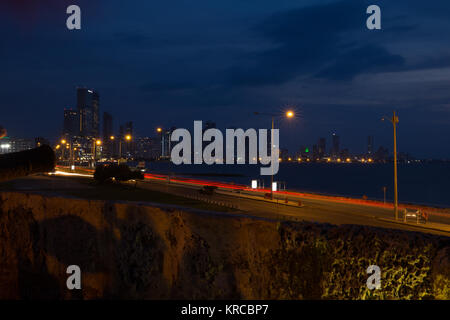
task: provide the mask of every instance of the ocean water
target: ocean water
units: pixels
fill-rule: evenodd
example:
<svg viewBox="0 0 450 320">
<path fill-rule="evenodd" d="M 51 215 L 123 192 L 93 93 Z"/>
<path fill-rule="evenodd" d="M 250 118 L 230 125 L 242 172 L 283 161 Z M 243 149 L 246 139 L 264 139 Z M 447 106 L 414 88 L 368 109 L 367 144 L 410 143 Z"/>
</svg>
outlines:
<svg viewBox="0 0 450 320">
<path fill-rule="evenodd" d="M 311 192 L 323 194 L 359 197 L 366 196 L 370 199 L 383 200 L 383 187 L 387 186 L 386 197 L 387 201 L 393 201 L 393 164 L 337 164 L 315 163 L 280 163 L 280 168 L 278 174 L 274 176 L 274 181 L 282 181 L 286 183 L 286 188 L 291 190 Z M 450 162 L 432 162 L 424 163 L 398 164 L 398 189 L 400 202 L 430 205 L 445 207 L 450 207 Z M 187 177 L 194 177 L 198 179 L 228 182 L 233 182 L 239 184 L 250 185 L 252 179 L 262 179 L 267 188 L 270 184 L 270 176 L 260 176 L 260 165 L 181 165 L 177 166 L 169 162 L 148 162 L 148 172 L 168 174 Z"/>
</svg>

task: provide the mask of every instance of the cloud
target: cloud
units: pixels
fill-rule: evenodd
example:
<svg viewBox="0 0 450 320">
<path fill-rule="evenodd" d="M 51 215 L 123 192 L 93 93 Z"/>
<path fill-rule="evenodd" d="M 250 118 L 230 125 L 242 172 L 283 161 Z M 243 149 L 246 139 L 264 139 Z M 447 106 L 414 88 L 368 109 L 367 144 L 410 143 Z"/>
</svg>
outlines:
<svg viewBox="0 0 450 320">
<path fill-rule="evenodd" d="M 350 80 L 359 74 L 367 72 L 384 72 L 400 66 L 404 63 L 404 59 L 399 55 L 390 53 L 388 49 L 377 43 L 371 43 L 365 25 L 367 4 L 360 0 L 346 0 L 332 3 L 290 10 L 272 15 L 256 26 L 253 30 L 265 39 L 271 42 L 273 47 L 264 51 L 247 54 L 230 69 L 230 82 L 235 85 L 246 85 L 251 86 L 281 84 L 294 79 L 299 76 L 315 76 L 332 80 Z"/>
<path fill-rule="evenodd" d="M 351 80 L 356 76 L 363 73 L 376 73 L 393 71 L 401 69 L 405 62 L 405 60 L 402 56 L 390 54 L 385 48 L 375 45 L 365 45 L 346 52 L 337 57 L 331 66 L 326 67 L 316 75 L 318 77 L 333 80 Z"/>
</svg>

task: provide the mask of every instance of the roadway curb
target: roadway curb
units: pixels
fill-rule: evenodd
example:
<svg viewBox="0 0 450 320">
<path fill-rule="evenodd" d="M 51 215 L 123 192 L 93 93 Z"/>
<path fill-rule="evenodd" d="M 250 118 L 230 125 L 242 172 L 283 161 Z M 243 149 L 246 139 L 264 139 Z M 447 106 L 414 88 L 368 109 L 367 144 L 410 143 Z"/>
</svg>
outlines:
<svg viewBox="0 0 450 320">
<path fill-rule="evenodd" d="M 447 233 L 450 234 L 450 231 L 436 228 L 433 227 L 429 227 L 421 225 L 409 223 L 406 223 L 398 221 L 388 219 L 384 218 L 375 217 L 376 220 L 378 220 L 395 224 L 410 226 L 423 229 L 430 230 Z"/>
<path fill-rule="evenodd" d="M 284 202 L 284 200 L 279 199 L 279 201 L 267 199 L 260 197 L 244 194 L 238 195 L 234 193 L 227 192 L 220 190 L 215 191 L 219 194 L 220 194 L 232 197 L 233 196 L 237 198 L 249 199 L 252 200 L 259 201 L 276 204 L 293 207 L 300 208 L 304 207 L 303 203 L 302 205 L 295 204 L 295 201 L 289 200 L 291 202 L 289 203 Z"/>
</svg>

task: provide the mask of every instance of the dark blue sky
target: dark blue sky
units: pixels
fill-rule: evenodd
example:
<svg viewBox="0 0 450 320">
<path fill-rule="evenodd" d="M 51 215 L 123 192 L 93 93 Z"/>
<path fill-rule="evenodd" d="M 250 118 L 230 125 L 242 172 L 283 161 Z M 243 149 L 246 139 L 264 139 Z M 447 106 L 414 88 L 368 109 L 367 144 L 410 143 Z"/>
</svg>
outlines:
<svg viewBox="0 0 450 320">
<path fill-rule="evenodd" d="M 0 124 L 6 127 L 10 136 L 56 138 L 61 131 L 63 107 L 75 107 L 75 87 L 80 85 L 97 89 L 101 97 L 101 112 L 107 111 L 113 114 L 116 127 L 128 120 L 132 120 L 139 135 L 153 135 L 155 126 L 173 126 L 191 128 L 194 120 L 214 120 L 219 127 L 268 128 L 271 119 L 254 117 L 253 111 L 282 112 L 286 105 L 294 105 L 299 116 L 291 123 L 280 119 L 282 145 L 294 151 L 301 145 L 313 145 L 321 135 L 327 138 L 328 148 L 333 131 L 341 136 L 341 144 L 355 152 L 364 152 L 369 134 L 375 136 L 375 146 L 385 145 L 392 151 L 391 126 L 379 120 L 395 108 L 399 113 L 399 150 L 410 152 L 419 157 L 450 158 L 450 2 L 442 0 L 392 0 L 386 1 L 344 0 L 340 1 L 324 0 L 183 0 L 166 1 L 72 0 L 2 0 L 0 4 L 1 65 L 0 96 L 1 109 Z M 382 10 L 382 31 L 368 31 L 365 25 L 366 9 L 369 4 L 378 4 Z M 66 7 L 71 4 L 80 5 L 82 12 L 82 31 L 66 30 Z"/>
</svg>

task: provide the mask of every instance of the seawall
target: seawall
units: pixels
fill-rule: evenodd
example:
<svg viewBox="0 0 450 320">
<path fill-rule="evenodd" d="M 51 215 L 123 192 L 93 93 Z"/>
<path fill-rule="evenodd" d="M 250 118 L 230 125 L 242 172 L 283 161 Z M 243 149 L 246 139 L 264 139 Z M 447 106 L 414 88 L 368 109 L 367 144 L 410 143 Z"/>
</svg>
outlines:
<svg viewBox="0 0 450 320">
<path fill-rule="evenodd" d="M 339 226 L 302 222 L 283 223 L 240 215 L 214 213 L 148 204 L 84 200 L 14 192 L 1 192 L 0 197 L 0 299 L 36 298 L 75 299 L 290 299 L 450 299 L 450 238 L 419 233 L 360 226 Z M 77 264 L 82 270 L 82 290 L 68 290 L 66 267 Z M 370 291 L 366 285 L 367 276 L 366 270 L 369 265 L 378 265 L 381 270 L 381 289 Z"/>
</svg>

